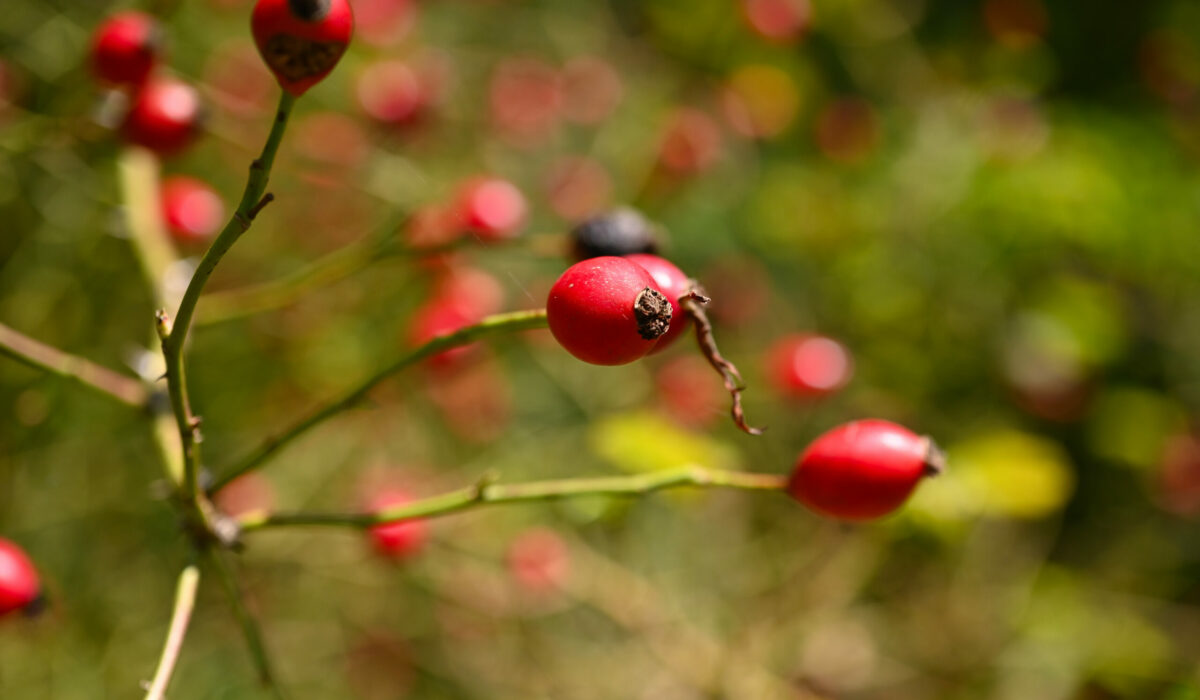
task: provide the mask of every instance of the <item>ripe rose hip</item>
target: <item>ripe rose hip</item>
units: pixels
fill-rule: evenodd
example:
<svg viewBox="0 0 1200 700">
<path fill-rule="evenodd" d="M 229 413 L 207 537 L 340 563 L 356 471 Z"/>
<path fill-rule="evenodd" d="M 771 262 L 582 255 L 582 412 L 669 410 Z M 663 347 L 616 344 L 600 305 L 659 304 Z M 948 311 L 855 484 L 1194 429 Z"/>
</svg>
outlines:
<svg viewBox="0 0 1200 700">
<path fill-rule="evenodd" d="M 39 597 L 40 586 L 38 576 L 32 563 L 20 547 L 7 539 L 0 538 L 0 616 L 24 608 L 35 601 Z"/>
<path fill-rule="evenodd" d="M 878 418 L 852 422 L 835 428 L 818 437 L 798 458 L 787 487 L 790 495 L 819 513 L 842 520 L 859 521 L 877 518 L 898 508 L 909 496 L 921 478 L 939 473 L 944 469 L 944 456 L 929 437 L 920 436 L 899 425 Z"/>
<path fill-rule="evenodd" d="M 187 146 L 199 135 L 202 117 L 202 106 L 198 92 L 191 86 L 178 80 L 167 78 L 151 78 L 136 94 L 122 126 L 122 135 L 128 142 L 145 147 L 161 155 L 170 155 L 178 152 Z"/>
<path fill-rule="evenodd" d="M 93 36 L 90 57 L 93 74 L 103 82 L 119 85 L 140 85 L 145 81 L 160 57 L 162 31 L 156 20 L 151 16 L 137 11 L 127 11 L 113 14 L 99 26 Z"/>
<path fill-rule="evenodd" d="M 649 254 L 633 254 L 625 257 L 649 272 L 660 290 L 670 301 L 672 312 L 672 322 L 668 331 L 659 340 L 649 354 L 655 354 L 664 350 L 684 333 L 689 327 L 688 318 L 681 309 L 679 299 L 691 289 L 692 281 L 677 266 L 661 257 Z"/>
<path fill-rule="evenodd" d="M 567 269 L 551 289 L 547 303 L 547 321 L 553 336 L 570 353 L 583 361 L 600 365 L 619 365 L 634 361 L 651 351 L 670 326 L 672 315 L 671 304 L 645 269 L 624 258 L 605 256 L 579 262 Z"/>
<path fill-rule="evenodd" d="M 459 190 L 456 202 L 457 215 L 463 227 L 483 240 L 492 241 L 508 239 L 516 236 L 525 220 L 527 209 L 526 201 L 521 191 L 510 182 L 497 178 L 483 177 L 469 180 Z"/>
<path fill-rule="evenodd" d="M 551 529 L 535 528 L 526 531 L 513 540 L 505 554 L 509 570 L 516 582 L 531 592 L 540 593 L 561 588 L 566 583 L 570 568 L 570 555 L 568 547 L 561 537 Z"/>
<path fill-rule="evenodd" d="M 575 226 L 570 233 L 572 253 L 576 260 L 605 256 L 623 256 L 639 253 L 655 253 L 658 248 L 657 236 L 653 225 L 637 211 L 629 207 L 620 207 L 588 219 Z"/>
<path fill-rule="evenodd" d="M 390 558 L 401 559 L 414 555 L 423 547 L 428 535 L 428 522 L 422 519 L 412 519 L 373 526 L 370 531 L 373 544 L 377 552 Z M 380 492 L 371 499 L 367 510 L 374 512 L 404 505 L 413 501 L 413 497 L 407 492 L 399 489 L 390 488 Z"/>
<path fill-rule="evenodd" d="M 349 44 L 354 28 L 353 16 L 348 0 L 257 0 L 251 19 L 251 30 L 260 53 L 282 88 L 294 96 L 300 96 L 326 76 L 338 62 Z"/>
<path fill-rule="evenodd" d="M 171 234 L 179 243 L 190 244 L 207 240 L 219 230 L 224 222 L 225 212 L 224 205 L 218 194 L 204 181 L 185 176 L 171 176 L 163 180 L 161 191 L 164 219 Z"/>
<path fill-rule="evenodd" d="M 832 394 L 843 388 L 853 375 L 853 362 L 846 348 L 833 339 L 819 335 L 803 334 L 793 334 L 782 337 L 772 344 L 767 353 L 767 373 L 776 389 L 789 396 L 802 397 L 817 397 Z"/>
</svg>

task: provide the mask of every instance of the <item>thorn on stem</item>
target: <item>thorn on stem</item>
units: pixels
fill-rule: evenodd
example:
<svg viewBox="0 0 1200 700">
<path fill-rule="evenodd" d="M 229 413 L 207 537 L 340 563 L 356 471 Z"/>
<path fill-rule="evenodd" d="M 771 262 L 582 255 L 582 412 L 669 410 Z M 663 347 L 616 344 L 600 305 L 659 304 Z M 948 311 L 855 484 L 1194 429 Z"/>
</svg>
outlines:
<svg viewBox="0 0 1200 700">
<path fill-rule="evenodd" d="M 681 307 L 695 325 L 697 341 L 702 353 L 714 369 L 721 375 L 724 385 L 732 399 L 731 416 L 738 428 L 751 435 L 762 435 L 763 429 L 750 426 L 746 421 L 742 405 L 741 394 L 745 387 L 744 382 L 736 366 L 721 355 L 714 338 L 711 324 L 703 306 L 711 301 L 699 284 L 693 281 L 692 287 L 678 300 Z"/>
<path fill-rule="evenodd" d="M 255 206 L 251 208 L 247 215 L 248 221 L 253 221 L 263 208 L 275 200 L 275 196 L 269 192 L 264 195 Z"/>
</svg>

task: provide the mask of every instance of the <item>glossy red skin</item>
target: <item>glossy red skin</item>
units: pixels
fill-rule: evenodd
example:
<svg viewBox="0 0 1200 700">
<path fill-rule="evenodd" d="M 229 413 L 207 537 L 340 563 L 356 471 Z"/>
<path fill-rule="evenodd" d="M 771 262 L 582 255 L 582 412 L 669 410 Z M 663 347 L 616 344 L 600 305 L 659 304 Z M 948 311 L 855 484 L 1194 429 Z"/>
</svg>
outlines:
<svg viewBox="0 0 1200 700">
<path fill-rule="evenodd" d="M 374 547 L 379 554 L 392 558 L 401 559 L 414 555 L 423 547 L 428 535 L 428 522 L 421 518 L 378 525 L 369 529 Z M 415 500 L 408 492 L 393 488 L 382 491 L 371 500 L 367 510 L 374 512 L 393 507 L 401 506 Z"/>
<path fill-rule="evenodd" d="M 463 227 L 484 241 L 494 241 L 510 239 L 517 236 L 526 218 L 527 206 L 524 196 L 511 182 L 497 178 L 476 178 L 465 183 L 460 189 L 457 200 L 457 210 Z"/>
<path fill-rule="evenodd" d="M 620 365 L 632 362 L 651 352 L 657 341 L 643 339 L 639 334 L 633 307 L 637 297 L 647 287 L 660 291 L 650 274 L 642 267 L 624 258 L 605 256 L 582 261 L 568 268 L 552 287 L 547 302 L 547 321 L 553 336 L 565 349 L 580 360 L 596 365 Z"/>
<path fill-rule="evenodd" d="M 140 85 L 147 79 L 160 57 L 160 43 L 161 29 L 152 16 L 137 11 L 127 11 L 114 14 L 100 25 L 93 36 L 90 57 L 93 74 L 103 82 L 119 85 Z"/>
<path fill-rule="evenodd" d="M 224 206 L 218 194 L 206 183 L 198 179 L 185 176 L 172 176 L 164 179 L 161 188 L 164 218 L 170 233 L 180 243 L 192 243 L 209 239 L 219 230 L 224 222 Z"/>
<path fill-rule="evenodd" d="M 668 297 L 672 307 L 672 320 L 668 331 L 657 341 L 656 346 L 647 354 L 655 354 L 664 350 L 688 330 L 690 324 L 678 301 L 690 288 L 691 282 L 687 275 L 671 262 L 657 255 L 640 253 L 628 255 L 623 257 L 636 263 L 649 272 L 661 291 Z"/>
<path fill-rule="evenodd" d="M 192 143 L 200 134 L 202 114 L 200 96 L 192 86 L 178 80 L 167 78 L 151 78 L 136 94 L 122 126 L 122 135 L 128 142 L 145 147 L 161 155 L 171 155 L 179 152 Z"/>
<path fill-rule="evenodd" d="M 340 59 L 353 36 L 354 20 L 349 0 L 328 0 L 329 11 L 315 21 L 307 21 L 294 13 L 289 0 L 258 0 L 254 8 L 251 19 L 251 30 L 260 53 L 283 89 L 295 96 L 299 96 L 326 77 Z M 267 59 L 269 42 L 279 35 L 285 35 L 309 42 L 328 44 L 338 49 L 336 55 L 325 69 L 298 77 L 285 75 Z"/>
<path fill-rule="evenodd" d="M 880 517 L 897 509 L 910 495 L 922 477 L 927 474 L 928 440 L 899 425 L 879 419 L 867 419 L 844 424 L 821 435 L 801 454 L 791 475 L 787 488 L 789 494 L 818 513 L 842 520 L 863 521 Z"/>
<path fill-rule="evenodd" d="M 0 616 L 24 608 L 38 598 L 40 588 L 39 578 L 33 564 L 21 548 L 11 541 L 0 538 Z"/>
<path fill-rule="evenodd" d="M 773 386 L 782 393 L 796 397 L 816 398 L 833 394 L 842 389 L 849 381 L 853 374 L 853 361 L 848 351 L 840 343 L 824 336 L 807 334 L 791 334 L 782 337 L 773 343 L 767 351 L 766 367 Z M 844 363 L 835 382 L 824 382 L 818 381 L 823 373 L 839 371 L 835 366 L 811 366 L 815 363 L 828 363 L 835 359 L 825 354 L 840 350 Z M 811 346 L 813 342 L 830 345 L 818 349 Z"/>
</svg>

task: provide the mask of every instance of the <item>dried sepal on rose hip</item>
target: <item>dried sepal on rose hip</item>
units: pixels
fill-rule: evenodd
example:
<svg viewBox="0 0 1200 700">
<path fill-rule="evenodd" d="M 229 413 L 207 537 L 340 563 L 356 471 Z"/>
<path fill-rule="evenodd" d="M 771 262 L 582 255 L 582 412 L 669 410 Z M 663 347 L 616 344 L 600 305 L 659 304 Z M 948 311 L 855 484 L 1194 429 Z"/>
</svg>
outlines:
<svg viewBox="0 0 1200 700">
<path fill-rule="evenodd" d="M 0 616 L 19 610 L 26 609 L 36 602 L 40 595 L 40 582 L 35 568 L 27 555 L 16 543 L 0 537 Z"/>
<path fill-rule="evenodd" d="M 861 521 L 877 518 L 896 510 L 906 501 L 922 478 L 940 473 L 945 465 L 944 455 L 930 437 L 919 435 L 895 423 L 878 419 L 867 419 L 844 424 L 821 435 L 800 455 L 788 482 L 787 491 L 794 498 L 818 513 L 842 520 Z"/>
<path fill-rule="evenodd" d="M 300 96 L 330 73 L 348 47 L 354 28 L 353 14 L 348 0 L 258 0 L 252 13 L 251 26 L 253 37 L 260 53 L 282 88 L 293 96 Z"/>
<path fill-rule="evenodd" d="M 679 300 L 693 288 L 694 282 L 674 264 L 662 257 L 651 254 L 632 254 L 624 257 L 637 264 L 647 271 L 655 281 L 659 289 L 670 301 L 672 309 L 672 322 L 668 331 L 648 354 L 655 354 L 664 350 L 686 332 L 689 326 L 687 316 L 682 310 Z"/>
<path fill-rule="evenodd" d="M 619 365 L 635 361 L 650 352 L 669 328 L 672 320 L 672 305 L 646 270 L 632 261 L 614 256 L 604 256 L 579 262 L 567 269 L 552 287 L 547 302 L 547 321 L 553 336 L 565 349 L 580 360 L 599 365 Z"/>
</svg>

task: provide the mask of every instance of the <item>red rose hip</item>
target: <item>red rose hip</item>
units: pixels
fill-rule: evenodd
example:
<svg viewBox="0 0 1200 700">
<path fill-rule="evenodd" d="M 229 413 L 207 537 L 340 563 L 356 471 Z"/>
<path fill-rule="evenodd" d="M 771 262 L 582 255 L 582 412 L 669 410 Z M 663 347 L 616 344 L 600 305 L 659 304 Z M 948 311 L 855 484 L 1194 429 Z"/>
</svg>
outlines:
<svg viewBox="0 0 1200 700">
<path fill-rule="evenodd" d="M 34 602 L 39 596 L 40 586 L 38 576 L 32 563 L 22 549 L 11 541 L 0 538 L 0 616 L 24 608 Z"/>
<path fill-rule="evenodd" d="M 939 473 L 944 467 L 944 456 L 930 438 L 918 435 L 899 425 L 879 419 L 867 419 L 844 424 L 821 435 L 801 454 L 790 477 L 787 488 L 789 495 L 823 515 L 850 521 L 870 520 L 894 511 L 907 499 L 921 478 Z"/>
<path fill-rule="evenodd" d="M 349 0 L 258 0 L 252 14 L 251 27 L 255 42 L 261 55 L 283 89 L 294 96 L 300 96 L 331 72 L 347 48 L 353 33 L 354 22 Z"/>
<path fill-rule="evenodd" d="M 662 257 L 650 254 L 632 254 L 625 257 L 649 272 L 660 290 L 669 299 L 672 310 L 672 323 L 667 333 L 662 336 L 649 354 L 655 354 L 665 349 L 688 329 L 687 316 L 683 314 L 678 300 L 692 288 L 692 280 L 675 265 Z"/>
<path fill-rule="evenodd" d="M 150 79 L 137 93 L 122 126 L 122 134 L 126 141 L 145 147 L 161 155 L 171 155 L 184 149 L 199 135 L 202 118 L 202 106 L 199 94 L 192 86 L 178 80 L 167 78 Z"/>
<path fill-rule="evenodd" d="M 422 519 L 411 519 L 377 525 L 370 528 L 371 539 L 377 552 L 387 557 L 401 559 L 414 555 L 423 547 L 428 535 L 428 522 Z M 368 510 L 375 512 L 404 505 L 414 500 L 408 492 L 393 488 L 381 491 L 371 499 Z"/>
<path fill-rule="evenodd" d="M 551 289 L 547 303 L 547 321 L 553 336 L 565 349 L 580 360 L 599 365 L 618 365 L 633 362 L 651 351 L 670 326 L 672 315 L 671 304 L 645 269 L 624 258 L 605 256 L 579 262 L 567 269 Z"/>
<path fill-rule="evenodd" d="M 181 244 L 190 244 L 208 240 L 221 228 L 225 217 L 224 205 L 218 194 L 204 181 L 185 176 L 171 176 L 163 180 L 161 191 L 164 218 L 171 235 Z"/>
<path fill-rule="evenodd" d="M 510 239 L 517 236 L 526 219 L 527 207 L 525 197 L 516 186 L 504 179 L 482 177 L 467 181 L 458 192 L 456 209 L 462 225 L 468 231 L 487 241 Z"/>
<path fill-rule="evenodd" d="M 100 25 L 93 36 L 90 53 L 91 68 L 94 75 L 106 83 L 118 85 L 140 85 L 145 81 L 160 58 L 160 52 L 162 31 L 156 20 L 151 16 L 137 11 L 127 11 L 114 14 Z"/>
<path fill-rule="evenodd" d="M 815 398 L 835 393 L 846 385 L 853 375 L 853 362 L 850 354 L 843 345 L 828 337 L 808 334 L 790 334 L 782 337 L 772 344 L 766 355 L 766 369 L 774 387 L 785 395 L 796 397 Z"/>
</svg>

